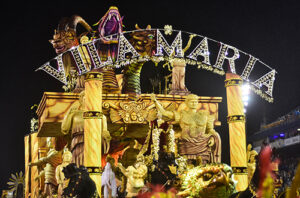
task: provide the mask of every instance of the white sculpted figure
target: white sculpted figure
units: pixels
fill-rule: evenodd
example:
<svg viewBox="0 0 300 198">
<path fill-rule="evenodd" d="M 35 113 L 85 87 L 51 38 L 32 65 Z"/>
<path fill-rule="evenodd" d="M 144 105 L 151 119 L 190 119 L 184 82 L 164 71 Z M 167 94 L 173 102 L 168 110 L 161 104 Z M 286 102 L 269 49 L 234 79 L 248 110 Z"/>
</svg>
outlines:
<svg viewBox="0 0 300 198">
<path fill-rule="evenodd" d="M 104 197 L 105 198 L 115 198 L 117 195 L 117 188 L 115 175 L 113 171 L 112 172 L 111 164 L 108 162 L 107 162 L 102 175 L 101 179 L 102 187 L 104 187 L 104 193 L 103 191 Z"/>
<path fill-rule="evenodd" d="M 127 193 L 128 193 L 126 197 L 133 197 L 137 196 L 139 191 L 145 184 L 144 185 L 144 180 L 146 176 L 148 171 L 147 167 L 144 162 L 144 156 L 142 155 L 138 155 L 135 163 L 134 166 L 128 166 L 126 170 L 121 163 L 118 163 L 118 167 L 120 168 L 122 173 L 127 177 L 127 185 L 126 189 Z"/>
</svg>

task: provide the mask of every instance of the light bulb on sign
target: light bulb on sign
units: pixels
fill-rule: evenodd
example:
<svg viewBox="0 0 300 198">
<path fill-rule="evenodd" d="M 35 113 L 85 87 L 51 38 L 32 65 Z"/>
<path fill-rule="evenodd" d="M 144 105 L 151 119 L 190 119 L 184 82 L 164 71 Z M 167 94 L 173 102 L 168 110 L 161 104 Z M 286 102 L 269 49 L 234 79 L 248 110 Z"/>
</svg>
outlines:
<svg viewBox="0 0 300 198">
<path fill-rule="evenodd" d="M 242 88 L 243 90 L 248 91 L 250 90 L 250 87 L 248 83 L 247 83 L 243 85 Z"/>
<path fill-rule="evenodd" d="M 249 89 L 244 89 L 243 87 L 242 92 L 242 94 L 245 95 L 249 95 L 250 91 Z"/>
<path fill-rule="evenodd" d="M 249 100 L 249 99 L 248 95 L 246 95 L 242 97 L 243 102 L 248 102 Z"/>
</svg>

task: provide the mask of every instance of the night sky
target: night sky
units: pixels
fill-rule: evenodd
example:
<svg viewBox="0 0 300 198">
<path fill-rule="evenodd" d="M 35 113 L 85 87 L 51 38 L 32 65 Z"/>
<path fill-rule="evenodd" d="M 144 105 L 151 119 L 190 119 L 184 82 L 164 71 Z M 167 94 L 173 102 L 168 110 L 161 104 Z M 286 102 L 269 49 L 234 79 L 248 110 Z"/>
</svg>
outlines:
<svg viewBox="0 0 300 198">
<path fill-rule="evenodd" d="M 97 22 L 106 12 L 111 5 L 116 5 L 124 19 L 125 30 L 133 30 L 137 22 L 141 28 L 149 24 L 154 28 L 162 28 L 168 23 L 176 29 L 203 35 L 233 46 L 258 58 L 273 68 L 277 71 L 273 94 L 275 100 L 273 104 L 268 103 L 254 93 L 251 94 L 247 115 L 247 136 L 259 130 L 260 125 L 265 117 L 267 122 L 271 122 L 300 105 L 299 79 L 300 35 L 300 1 L 295 1 L 209 1 L 168 1 L 164 0 L 156 1 L 118 1 L 77 2 L 73 1 L 44 1 L 37 3 L 6 1 L 2 5 L 1 17 L 2 21 L 1 28 L 2 41 L 1 54 L 1 113 L 1 140 L 0 149 L 2 161 L 0 165 L 0 190 L 8 188 L 6 184 L 11 173 L 24 171 L 24 136 L 30 132 L 31 106 L 40 102 L 44 91 L 62 91 L 61 83 L 43 71 L 35 72 L 35 69 L 56 56 L 55 52 L 49 42 L 60 19 L 65 16 L 69 17 L 74 14 L 80 15 L 91 25 Z M 191 92 L 203 96 L 222 96 L 223 100 L 219 107 L 219 119 L 222 123 L 221 127 L 216 128 L 222 139 L 222 162 L 230 163 L 229 154 L 228 131 L 226 120 L 227 113 L 226 96 L 224 85 L 225 76 L 220 76 L 204 70 L 198 70 L 194 67 L 187 67 L 186 78 L 186 85 Z M 144 92 L 150 91 L 148 78 L 154 77 L 156 71 L 163 72 L 162 68 L 150 67 L 142 71 L 142 88 Z"/>
</svg>

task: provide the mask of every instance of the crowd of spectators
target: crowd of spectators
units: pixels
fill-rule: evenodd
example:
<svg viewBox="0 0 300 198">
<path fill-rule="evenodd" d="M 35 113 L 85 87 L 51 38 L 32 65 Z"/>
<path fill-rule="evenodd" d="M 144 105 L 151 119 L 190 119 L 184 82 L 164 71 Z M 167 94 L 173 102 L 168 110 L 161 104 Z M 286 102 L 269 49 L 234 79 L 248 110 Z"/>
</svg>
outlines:
<svg viewBox="0 0 300 198">
<path fill-rule="evenodd" d="M 282 181 L 282 189 L 286 189 L 286 188 L 291 186 L 292 181 L 297 167 L 300 161 L 300 160 L 299 156 L 298 158 L 283 158 L 280 160 L 279 169 L 279 174 L 280 178 Z"/>
<path fill-rule="evenodd" d="M 267 124 L 261 126 L 261 129 L 267 129 L 281 125 L 287 125 L 300 119 L 300 106 L 298 107 L 292 111 L 285 115 L 278 118 L 278 119 L 271 123 Z"/>
</svg>

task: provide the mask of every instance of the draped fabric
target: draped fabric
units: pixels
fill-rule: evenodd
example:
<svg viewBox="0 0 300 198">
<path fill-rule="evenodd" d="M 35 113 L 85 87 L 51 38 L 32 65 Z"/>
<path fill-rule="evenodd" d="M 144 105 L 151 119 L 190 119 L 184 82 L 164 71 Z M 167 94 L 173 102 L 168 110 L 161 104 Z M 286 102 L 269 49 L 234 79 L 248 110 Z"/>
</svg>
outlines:
<svg viewBox="0 0 300 198">
<path fill-rule="evenodd" d="M 209 117 L 208 112 L 204 111 L 192 112 L 183 110 L 180 112 L 174 112 L 175 121 L 178 121 L 182 130 L 181 135 L 179 139 L 179 154 L 187 156 L 188 159 L 196 159 L 199 155 L 204 163 L 221 162 L 221 142 L 219 134 L 212 129 L 207 125 L 211 124 L 209 121 Z M 214 142 L 213 146 L 209 147 L 209 140 Z"/>
<path fill-rule="evenodd" d="M 188 159 L 197 159 L 198 156 L 201 156 L 203 162 L 209 162 L 211 163 L 216 162 L 220 163 L 221 161 L 221 143 L 219 135 L 217 133 L 215 134 L 211 134 L 210 136 L 206 137 L 200 137 L 196 139 L 195 140 L 194 138 L 195 142 L 185 141 L 187 140 L 181 139 L 179 141 L 179 154 L 187 156 Z M 211 147 L 208 146 L 208 142 L 210 138 L 214 138 L 215 145 Z"/>
<path fill-rule="evenodd" d="M 73 158 L 72 157 L 72 162 L 77 164 L 76 165 L 79 167 L 80 165 L 84 165 L 84 125 L 83 112 L 82 110 L 78 110 L 74 113 L 73 117 L 72 126 L 72 135 L 71 150 Z"/>
<path fill-rule="evenodd" d="M 79 167 L 80 165 L 84 165 L 84 127 L 83 110 L 78 109 L 78 106 L 74 105 L 67 114 L 62 123 L 62 133 L 66 135 L 67 134 L 71 133 L 72 139 L 71 143 L 72 161 L 74 163 Z"/>
<path fill-rule="evenodd" d="M 188 91 L 185 85 L 185 69 L 186 65 L 185 60 L 178 59 L 174 58 L 172 62 L 173 69 L 172 70 L 172 89 L 171 93 L 178 91 L 184 91 L 188 92 Z"/>
<path fill-rule="evenodd" d="M 101 186 L 104 186 L 104 198 L 106 198 L 110 197 L 109 194 L 111 191 L 111 197 L 116 197 L 117 195 L 117 189 L 115 175 L 111 168 L 111 164 L 108 162 L 107 162 L 102 175 L 101 180 L 102 183 Z"/>
</svg>

